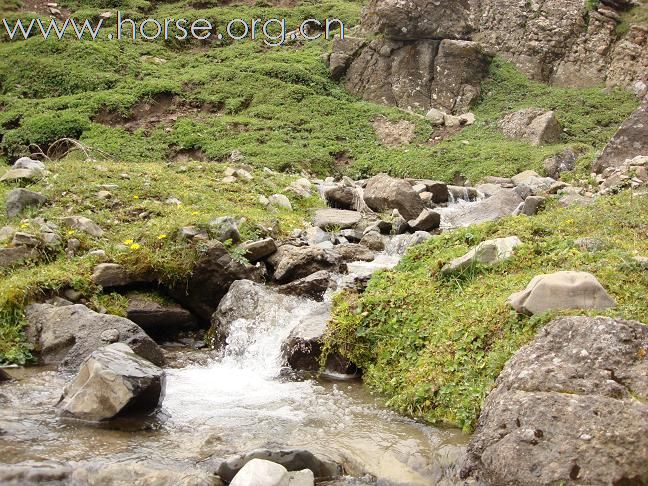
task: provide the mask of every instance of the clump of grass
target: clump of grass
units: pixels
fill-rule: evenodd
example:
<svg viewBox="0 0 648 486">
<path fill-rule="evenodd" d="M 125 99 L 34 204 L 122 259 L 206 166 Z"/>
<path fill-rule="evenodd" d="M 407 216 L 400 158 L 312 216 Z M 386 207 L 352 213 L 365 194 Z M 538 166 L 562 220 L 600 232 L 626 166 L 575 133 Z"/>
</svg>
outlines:
<svg viewBox="0 0 648 486">
<path fill-rule="evenodd" d="M 484 399 L 505 363 L 520 347 L 532 339 L 538 328 L 560 313 L 529 317 L 518 315 L 504 303 L 510 294 L 524 288 L 535 275 L 565 270 L 587 271 L 594 274 L 617 302 L 617 307 L 599 314 L 648 322 L 648 305 L 644 292 L 648 285 L 648 275 L 632 256 L 648 254 L 648 207 L 645 198 L 626 193 L 613 197 L 600 199 L 591 207 L 562 209 L 550 206 L 547 211 L 534 218 L 514 217 L 440 235 L 411 250 L 395 271 L 381 273 L 373 277 L 363 295 L 345 294 L 337 298 L 327 349 L 336 349 L 363 368 L 365 383 L 387 397 L 389 405 L 401 412 L 432 422 L 457 425 L 469 430 L 474 427 Z M 483 266 L 456 278 L 443 277 L 439 269 L 452 259 L 462 255 L 482 240 L 517 235 L 525 243 L 508 262 L 489 268 Z M 606 249 L 591 253 L 576 248 L 573 241 L 584 236 L 599 238 L 607 244 Z"/>
</svg>

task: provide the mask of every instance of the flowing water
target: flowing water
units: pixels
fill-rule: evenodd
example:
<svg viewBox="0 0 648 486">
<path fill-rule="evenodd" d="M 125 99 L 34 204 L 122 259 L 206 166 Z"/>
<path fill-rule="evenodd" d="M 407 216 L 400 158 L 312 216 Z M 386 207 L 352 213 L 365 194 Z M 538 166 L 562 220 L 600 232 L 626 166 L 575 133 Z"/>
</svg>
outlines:
<svg viewBox="0 0 648 486">
<path fill-rule="evenodd" d="M 162 409 L 148 427 L 139 430 L 91 427 L 56 418 L 54 407 L 68 377 L 50 369 L 32 368 L 12 373 L 20 380 L 0 387 L 0 462 L 15 463 L 28 460 L 97 461 L 106 465 L 127 461 L 154 461 L 161 464 L 183 461 L 200 462 L 212 456 L 221 457 L 258 448 L 302 448 L 344 464 L 348 472 L 355 475 L 369 473 L 398 484 L 437 484 L 442 480 L 451 485 L 456 473 L 456 465 L 468 438 L 458 430 L 433 428 L 399 416 L 389 411 L 357 381 L 333 381 L 295 377 L 285 369 L 280 345 L 299 323 L 328 309 L 324 304 L 294 297 L 281 296 L 266 302 L 253 318 L 238 318 L 230 323 L 226 349 L 218 356 L 196 351 L 179 355 L 184 366 L 167 370 L 167 387 Z"/>
</svg>

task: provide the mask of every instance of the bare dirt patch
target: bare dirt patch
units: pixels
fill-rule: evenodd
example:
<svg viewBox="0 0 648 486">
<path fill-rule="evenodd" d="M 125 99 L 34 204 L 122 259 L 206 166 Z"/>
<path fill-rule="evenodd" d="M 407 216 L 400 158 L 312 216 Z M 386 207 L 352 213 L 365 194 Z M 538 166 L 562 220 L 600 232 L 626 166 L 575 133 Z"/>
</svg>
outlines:
<svg viewBox="0 0 648 486">
<path fill-rule="evenodd" d="M 415 137 L 416 124 L 406 120 L 401 120 L 397 122 L 392 122 L 382 116 L 378 116 L 373 123 L 374 132 L 383 145 L 390 146 L 398 146 L 410 144 Z"/>
<path fill-rule="evenodd" d="M 132 107 L 130 116 L 125 117 L 117 111 L 105 109 L 101 111 L 93 118 L 94 122 L 117 128 L 122 128 L 130 132 L 140 129 L 147 131 L 153 130 L 159 126 L 171 126 L 180 118 L 201 113 L 217 113 L 220 108 L 211 104 L 189 103 L 170 93 L 162 93 L 155 96 L 151 99 L 137 103 Z"/>
</svg>

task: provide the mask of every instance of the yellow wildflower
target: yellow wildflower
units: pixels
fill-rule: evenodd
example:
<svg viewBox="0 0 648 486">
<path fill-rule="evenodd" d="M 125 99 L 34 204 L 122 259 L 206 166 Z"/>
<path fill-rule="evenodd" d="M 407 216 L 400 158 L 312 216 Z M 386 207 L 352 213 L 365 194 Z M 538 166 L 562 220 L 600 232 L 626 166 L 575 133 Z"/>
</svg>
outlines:
<svg viewBox="0 0 648 486">
<path fill-rule="evenodd" d="M 167 235 L 165 234 L 160 234 L 158 237 L 159 240 L 162 240 L 167 238 Z"/>
<path fill-rule="evenodd" d="M 139 198 L 139 196 L 138 195 L 134 195 L 133 198 L 134 200 L 138 200 Z"/>
<path fill-rule="evenodd" d="M 130 249 L 134 251 L 138 250 L 142 247 L 139 244 L 135 243 L 134 243 L 130 245 Z"/>
<path fill-rule="evenodd" d="M 128 239 L 123 242 L 123 243 L 128 246 L 132 245 L 134 242 L 134 240 L 130 239 Z"/>
</svg>

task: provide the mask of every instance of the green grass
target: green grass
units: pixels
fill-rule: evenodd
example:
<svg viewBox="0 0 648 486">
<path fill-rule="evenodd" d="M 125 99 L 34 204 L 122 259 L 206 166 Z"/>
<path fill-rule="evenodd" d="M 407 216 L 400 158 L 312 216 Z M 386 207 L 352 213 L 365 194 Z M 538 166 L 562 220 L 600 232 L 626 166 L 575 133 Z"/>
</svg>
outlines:
<svg viewBox="0 0 648 486">
<path fill-rule="evenodd" d="M 413 248 L 395 271 L 381 273 L 372 279 L 364 295 L 347 294 L 337 299 L 328 346 L 339 350 L 365 370 L 364 382 L 387 397 L 389 405 L 403 413 L 432 422 L 458 425 L 469 430 L 474 427 L 483 401 L 505 363 L 519 347 L 531 340 L 537 329 L 557 314 L 528 317 L 518 315 L 504 303 L 509 295 L 524 288 L 535 275 L 565 270 L 579 270 L 593 273 L 616 300 L 618 307 L 601 314 L 648 322 L 648 303 L 646 296 L 648 272 L 631 258 L 637 255 L 648 255 L 648 205 L 645 198 L 625 193 L 614 197 L 600 199 L 593 207 L 564 209 L 552 207 L 537 217 L 515 217 L 437 236 L 424 244 Z M 517 235 L 524 243 L 510 260 L 491 268 L 474 268 L 457 278 L 443 277 L 439 269 L 452 259 L 462 255 L 482 240 Z M 583 252 L 574 246 L 574 240 L 584 236 L 599 238 L 608 244 L 607 249 L 596 253 Z"/>
<path fill-rule="evenodd" d="M 602 89 L 559 89 L 530 81 L 505 62 L 497 59 L 483 88 L 483 98 L 475 110 L 478 123 L 434 147 L 428 143 L 434 129 L 424 118 L 357 99 L 331 80 L 321 55 L 331 48 L 326 41 L 291 44 L 282 48 L 266 47 L 261 40 L 231 43 L 109 42 L 102 34 L 96 42 L 58 41 L 33 38 L 26 42 L 0 42 L 0 157 L 12 159 L 29 152 L 30 143 L 44 148 L 58 138 L 72 136 L 125 162 L 169 161 L 178 151 L 199 150 L 208 161 L 223 161 L 232 150 L 240 150 L 252 165 L 291 172 L 304 170 L 321 176 L 339 172 L 362 178 L 384 170 L 394 175 L 451 180 L 458 171 L 474 182 L 486 175 L 508 176 L 525 169 L 541 170 L 543 160 L 571 145 L 583 150 L 588 163 L 638 103 L 628 92 L 606 92 Z M 261 5 L 217 7 L 206 1 L 199 10 L 184 2 L 154 4 L 129 2 L 135 17 L 211 18 L 221 23 L 230 18 L 286 17 L 291 27 L 307 17 L 339 17 L 352 26 L 359 20 L 360 2 L 329 0 L 320 3 L 302 2 L 295 8 L 270 7 Z M 530 106 L 553 109 L 566 130 L 559 144 L 537 148 L 523 142 L 505 139 L 497 128 L 497 120 L 507 112 Z M 176 118 L 128 129 L 118 125 L 108 126 L 97 121 L 97 115 L 112 113 L 127 117 L 143 103 L 170 94 L 177 97 Z M 381 114 L 393 120 L 406 119 L 416 124 L 416 140 L 408 147 L 384 147 L 375 136 L 371 122 Z M 77 17 L 96 15 L 103 10 L 94 2 L 68 3 Z M 348 165 L 335 165 L 341 153 L 352 162 Z"/>
<path fill-rule="evenodd" d="M 219 216 L 229 215 L 246 220 L 240 227 L 242 239 L 253 239 L 259 236 L 258 224 L 266 228 L 278 224 L 278 237 L 285 236 L 305 222 L 313 208 L 322 204 L 317 197 L 303 199 L 288 193 L 294 208 L 294 212 L 266 210 L 258 201 L 259 194 L 281 193 L 296 177 L 282 174 L 270 175 L 256 170 L 253 181 L 222 184 L 224 165 L 189 162 L 183 166 L 168 166 L 158 163 L 87 162 L 76 157 L 48 164 L 51 175 L 27 188 L 44 193 L 49 199 L 48 205 L 33 213 L 59 225 L 63 239 L 78 238 L 82 244 L 81 257 L 69 258 L 62 250 L 45 253 L 42 261 L 0 272 L 0 361 L 23 362 L 29 355 L 21 336 L 23 307 L 31 301 L 41 299 L 63 288 L 70 287 L 80 290 L 95 308 L 121 309 L 119 299 L 101 295 L 90 279 L 97 258 L 86 254 L 91 249 L 106 250 L 107 260 L 122 263 L 135 271 L 155 270 L 164 284 L 171 284 L 184 278 L 190 273 L 201 247 L 177 237 L 178 228 L 191 225 L 208 229 L 208 222 Z M 99 239 L 60 226 L 60 218 L 71 214 L 87 216 L 104 229 L 105 235 Z M 10 225 L 22 231 L 39 234 L 39 227 L 26 214 L 10 221 L 3 211 L 0 215 L 0 227 Z M 113 198 L 105 200 L 96 198 L 102 184 L 118 184 L 118 188 L 110 189 Z M 0 201 L 14 187 L 3 183 L 0 187 Z M 183 202 L 180 206 L 165 204 L 171 196 Z M 136 250 L 130 250 L 131 241 L 140 247 Z M 129 179 L 122 178 L 122 174 L 128 174 Z"/>
</svg>

